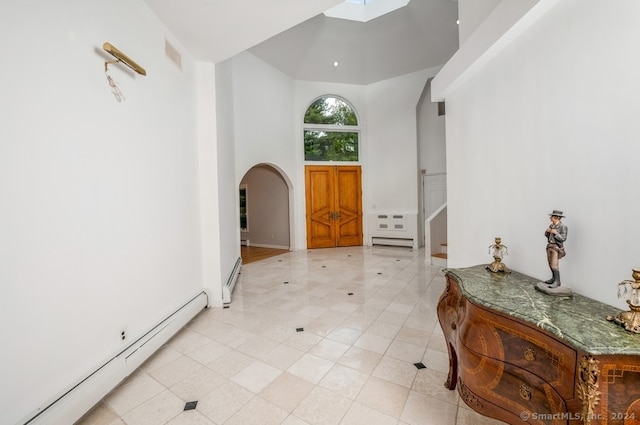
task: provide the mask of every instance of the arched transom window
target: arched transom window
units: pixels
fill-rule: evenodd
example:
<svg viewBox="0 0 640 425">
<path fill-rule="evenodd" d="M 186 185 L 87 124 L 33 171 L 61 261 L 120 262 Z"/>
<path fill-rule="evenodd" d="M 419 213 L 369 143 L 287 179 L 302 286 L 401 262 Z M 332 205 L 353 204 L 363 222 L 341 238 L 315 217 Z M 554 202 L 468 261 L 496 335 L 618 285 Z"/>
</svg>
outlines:
<svg viewBox="0 0 640 425">
<path fill-rule="evenodd" d="M 307 109 L 304 116 L 304 149 L 305 161 L 359 161 L 359 134 L 358 120 L 354 110 L 347 102 L 334 96 L 324 96 L 314 101 Z"/>
</svg>

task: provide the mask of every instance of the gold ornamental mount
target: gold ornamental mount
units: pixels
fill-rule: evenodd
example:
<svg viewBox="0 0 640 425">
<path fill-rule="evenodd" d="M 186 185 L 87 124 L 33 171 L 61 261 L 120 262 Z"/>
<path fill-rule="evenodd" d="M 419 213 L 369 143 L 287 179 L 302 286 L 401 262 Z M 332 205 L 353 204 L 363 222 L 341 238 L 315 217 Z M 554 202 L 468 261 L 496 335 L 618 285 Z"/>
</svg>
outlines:
<svg viewBox="0 0 640 425">
<path fill-rule="evenodd" d="M 590 425 L 591 421 L 594 416 L 595 407 L 599 404 L 601 392 L 599 391 L 600 369 L 600 361 L 592 356 L 583 356 L 580 363 L 577 386 L 577 393 L 579 398 L 582 402 L 582 417 L 583 425 Z"/>
<path fill-rule="evenodd" d="M 629 311 L 621 312 L 614 316 L 609 315 L 605 318 L 624 327 L 625 330 L 638 334 L 640 333 L 640 269 L 636 268 L 632 270 L 632 276 L 633 280 L 624 280 L 618 284 L 618 298 L 624 296 L 628 297 L 626 301 L 630 309 Z M 622 288 L 624 288 L 624 293 L 621 293 Z"/>
</svg>

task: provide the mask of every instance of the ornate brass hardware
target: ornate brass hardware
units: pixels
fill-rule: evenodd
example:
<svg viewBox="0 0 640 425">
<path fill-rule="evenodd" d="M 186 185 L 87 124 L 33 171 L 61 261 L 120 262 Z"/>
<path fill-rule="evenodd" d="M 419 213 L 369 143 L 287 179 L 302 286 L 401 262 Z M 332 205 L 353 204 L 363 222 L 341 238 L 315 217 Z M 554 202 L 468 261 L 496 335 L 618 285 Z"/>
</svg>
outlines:
<svg viewBox="0 0 640 425">
<path fill-rule="evenodd" d="M 535 361 L 536 357 L 536 352 L 534 348 L 530 347 L 529 347 L 525 349 L 524 356 L 528 361 Z"/>
<path fill-rule="evenodd" d="M 519 393 L 522 399 L 526 400 L 530 400 L 531 398 L 531 388 L 529 387 L 525 384 L 521 384 L 520 387 Z"/>
<path fill-rule="evenodd" d="M 337 220 L 339 220 L 341 216 L 339 212 L 332 211 L 328 213 L 328 217 L 330 221 Z"/>
<path fill-rule="evenodd" d="M 480 399 L 473 394 L 464 383 L 461 378 L 458 378 L 459 393 L 462 398 L 468 405 L 472 406 L 476 406 L 480 408 L 484 407 Z"/>
<path fill-rule="evenodd" d="M 624 294 L 627 298 L 626 302 L 629 305 L 630 311 L 621 312 L 614 316 L 610 315 L 606 315 L 606 320 L 611 321 L 620 325 L 626 330 L 640 335 L 640 269 L 632 269 L 632 276 L 634 280 L 624 280 L 618 284 L 618 298 L 622 297 L 621 289 L 624 287 Z M 631 293 L 628 293 L 630 287 Z"/>
<path fill-rule="evenodd" d="M 582 401 L 582 416 L 584 425 L 590 425 L 591 421 L 594 416 L 594 412 L 595 406 L 599 404 L 601 391 L 598 391 L 600 370 L 599 365 L 600 361 L 590 356 L 583 356 L 580 362 L 580 366 L 578 376 L 577 390 L 578 396 Z"/>
</svg>

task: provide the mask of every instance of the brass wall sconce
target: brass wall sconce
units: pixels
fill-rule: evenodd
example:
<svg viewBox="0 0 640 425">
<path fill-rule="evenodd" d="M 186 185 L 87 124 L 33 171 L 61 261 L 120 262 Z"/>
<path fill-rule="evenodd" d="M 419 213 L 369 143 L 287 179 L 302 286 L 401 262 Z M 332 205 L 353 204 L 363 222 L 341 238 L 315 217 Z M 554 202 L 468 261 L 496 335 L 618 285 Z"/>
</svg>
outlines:
<svg viewBox="0 0 640 425">
<path fill-rule="evenodd" d="M 626 301 L 631 311 L 621 312 L 614 316 L 609 315 L 605 318 L 609 321 L 612 321 L 624 327 L 628 331 L 635 333 L 640 333 L 640 269 L 632 269 L 632 278 L 635 280 L 624 280 L 618 284 L 618 298 L 624 296 L 628 297 Z M 621 287 L 624 287 L 624 293 L 621 295 Z"/>
<path fill-rule="evenodd" d="M 493 245 L 489 246 L 489 253 L 494 257 L 494 261 L 485 268 L 495 273 L 498 272 L 509 273 L 512 271 L 502 262 L 502 258 L 509 254 L 506 246 L 501 244 L 501 237 L 496 237 Z"/>
<path fill-rule="evenodd" d="M 116 48 L 108 42 L 103 43 L 103 49 L 114 57 L 116 58 L 116 60 L 110 61 L 105 61 L 105 71 L 106 73 L 108 64 L 120 62 L 124 64 L 137 73 L 146 76 L 146 70 L 122 52 Z"/>
</svg>

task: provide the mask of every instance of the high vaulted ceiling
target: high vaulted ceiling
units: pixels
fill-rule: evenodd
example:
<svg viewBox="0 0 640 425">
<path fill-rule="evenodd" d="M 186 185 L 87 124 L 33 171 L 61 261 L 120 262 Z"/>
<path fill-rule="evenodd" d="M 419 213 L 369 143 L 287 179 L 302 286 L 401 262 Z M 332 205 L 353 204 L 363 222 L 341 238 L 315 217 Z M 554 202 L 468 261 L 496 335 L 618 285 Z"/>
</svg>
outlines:
<svg viewBox="0 0 640 425">
<path fill-rule="evenodd" d="M 383 16 L 364 22 L 325 17 L 322 13 L 343 0 L 164 0 L 145 0 L 149 6 L 197 60 L 218 63 L 246 50 L 293 78 L 299 80 L 357 84 L 367 84 L 427 68 L 443 65 L 458 48 L 457 5 L 456 0 L 411 0 L 408 5 Z"/>
</svg>

